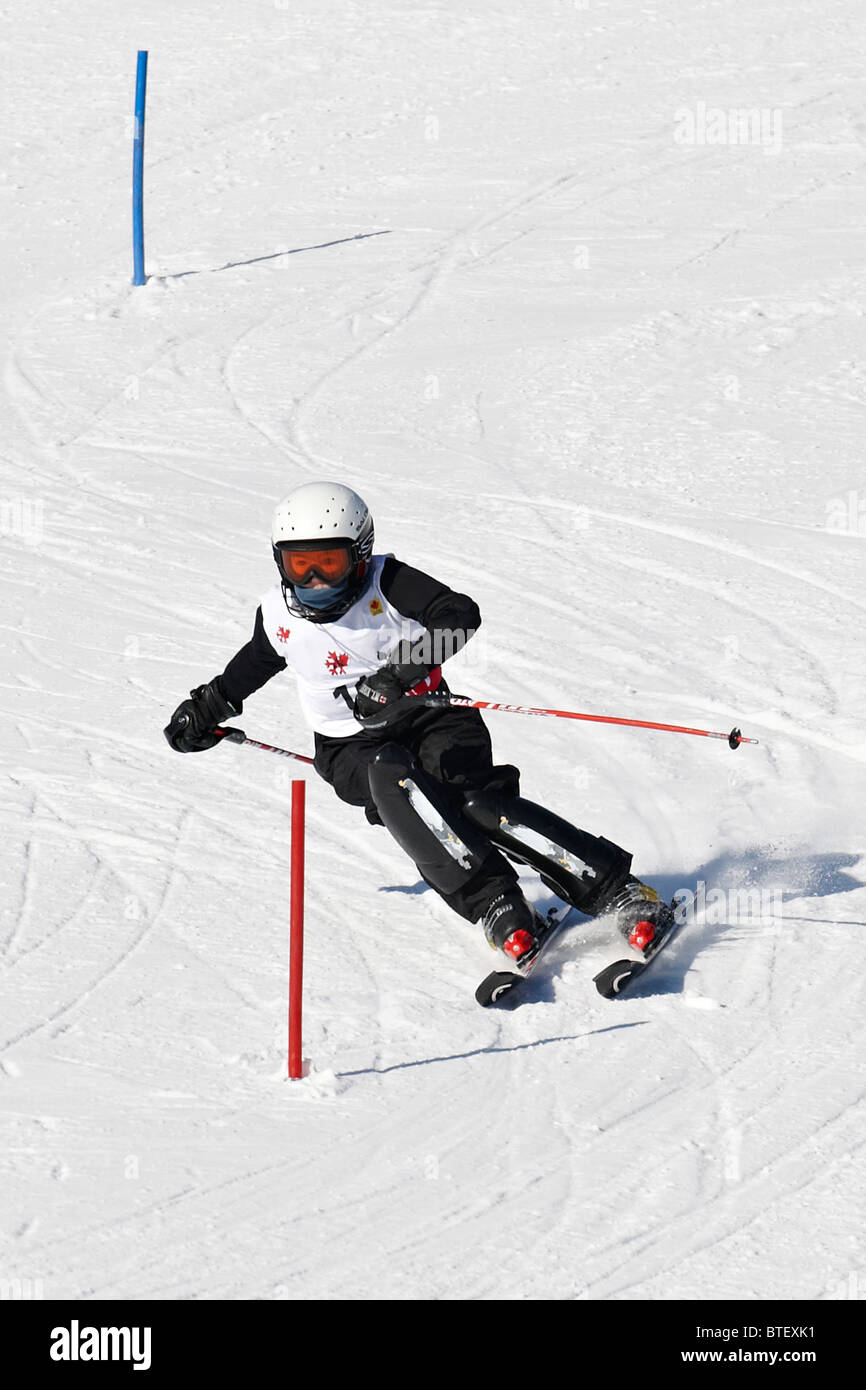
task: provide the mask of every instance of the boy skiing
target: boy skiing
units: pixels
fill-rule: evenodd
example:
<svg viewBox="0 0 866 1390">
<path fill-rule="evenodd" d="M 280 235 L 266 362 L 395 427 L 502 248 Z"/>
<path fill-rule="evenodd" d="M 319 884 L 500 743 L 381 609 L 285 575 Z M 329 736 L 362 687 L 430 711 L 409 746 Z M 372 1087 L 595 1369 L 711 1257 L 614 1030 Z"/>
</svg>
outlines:
<svg viewBox="0 0 866 1390">
<path fill-rule="evenodd" d="M 591 835 L 519 795 L 519 771 L 515 766 L 494 764 L 489 733 L 478 710 L 448 705 L 441 664 L 468 642 L 482 621 L 475 601 L 391 556 L 375 555 L 373 519 L 363 499 L 343 484 L 311 481 L 296 488 L 275 508 L 271 544 L 280 579 L 261 599 L 252 636 L 219 674 L 178 706 L 164 732 L 171 747 L 179 752 L 204 751 L 221 741 L 213 731 L 223 720 L 239 715 L 248 696 L 288 667 L 296 674 L 303 713 L 315 736 L 315 768 L 345 802 L 362 807 L 371 823 L 384 825 L 415 864 L 423 879 L 464 919 L 481 923 L 486 937 L 521 973 L 530 966 L 550 929 L 522 893 L 512 861 L 532 865 L 557 896 L 589 916 L 613 913 L 630 944 L 641 951 L 656 947 L 673 922 L 672 910 L 630 872 L 631 855 L 608 840 Z M 441 704 L 422 698 L 435 692 L 444 698 Z"/>
</svg>

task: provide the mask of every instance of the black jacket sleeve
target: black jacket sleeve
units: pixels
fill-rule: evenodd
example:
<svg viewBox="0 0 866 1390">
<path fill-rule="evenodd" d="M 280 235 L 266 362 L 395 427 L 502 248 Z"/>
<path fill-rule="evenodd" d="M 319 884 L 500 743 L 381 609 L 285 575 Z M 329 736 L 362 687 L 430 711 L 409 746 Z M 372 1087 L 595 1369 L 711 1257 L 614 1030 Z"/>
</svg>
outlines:
<svg viewBox="0 0 866 1390">
<path fill-rule="evenodd" d="M 256 614 L 253 636 L 228 663 L 220 679 L 223 692 L 232 703 L 237 704 L 262 686 L 274 676 L 286 668 L 286 661 L 274 651 L 264 631 L 262 611 L 260 606 Z"/>
<path fill-rule="evenodd" d="M 391 605 L 406 617 L 418 621 L 427 631 L 427 636 L 412 642 L 402 642 L 388 657 L 388 664 L 437 666 L 460 650 L 474 634 L 481 624 L 480 610 L 474 600 L 466 595 L 452 590 L 427 574 L 389 556 L 384 565 L 380 581 L 383 594 Z"/>
</svg>

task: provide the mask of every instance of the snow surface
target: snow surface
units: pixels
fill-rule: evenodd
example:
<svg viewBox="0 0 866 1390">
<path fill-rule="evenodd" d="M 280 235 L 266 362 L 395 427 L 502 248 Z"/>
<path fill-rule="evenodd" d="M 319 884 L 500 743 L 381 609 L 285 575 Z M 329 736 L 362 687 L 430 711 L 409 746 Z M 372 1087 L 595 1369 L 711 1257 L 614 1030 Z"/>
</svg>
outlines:
<svg viewBox="0 0 866 1390">
<path fill-rule="evenodd" d="M 866 1296 L 863 1165 L 864 683 L 866 107 L 862 0 L 511 0 L 369 0 L 154 0 L 142 7 L 33 0 L 2 12 L 2 269 L 3 1008 L 0 1041 L 3 1147 L 1 1278 L 7 1291 L 61 1299 L 539 1300 L 822 1299 Z M 621 948 L 591 921 L 575 926 L 519 1011 L 480 1011 L 472 990 L 494 961 L 478 930 L 449 915 L 391 841 L 310 779 L 304 1081 L 285 1080 L 290 781 L 302 767 L 238 746 L 182 759 L 168 752 L 161 728 L 190 687 L 214 676 L 248 636 L 258 595 L 273 579 L 267 535 L 272 504 L 299 480 L 335 476 L 358 488 L 376 512 L 378 544 L 478 597 L 485 628 L 449 671 L 453 687 L 480 697 L 726 729 L 736 723 L 760 745 L 491 714 L 497 756 L 523 767 L 525 794 L 632 849 L 636 871 L 668 893 L 705 884 L 706 909 L 628 1000 L 600 1000 L 591 976 Z M 136 49 L 150 50 L 145 197 L 148 285 L 132 289 L 129 208 Z M 251 698 L 241 721 L 251 736 L 310 752 L 289 677 Z"/>
</svg>

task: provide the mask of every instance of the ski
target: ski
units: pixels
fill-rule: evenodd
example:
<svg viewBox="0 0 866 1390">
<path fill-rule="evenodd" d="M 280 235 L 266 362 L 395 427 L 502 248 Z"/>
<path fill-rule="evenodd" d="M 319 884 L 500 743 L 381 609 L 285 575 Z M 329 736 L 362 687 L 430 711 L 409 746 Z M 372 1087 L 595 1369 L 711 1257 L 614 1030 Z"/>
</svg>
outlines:
<svg viewBox="0 0 866 1390">
<path fill-rule="evenodd" d="M 521 987 L 534 971 L 539 961 L 565 925 L 573 909 L 570 905 L 563 904 L 550 909 L 546 916 L 546 929 L 538 950 L 525 967 L 506 970 L 496 970 L 487 975 L 476 988 L 475 995 L 476 1001 L 483 1007 L 489 1007 L 506 1001 L 515 1003 Z"/>
<path fill-rule="evenodd" d="M 666 948 L 677 933 L 681 925 L 675 914 L 671 927 L 659 940 L 655 946 L 651 944 L 644 953 L 642 958 L 624 958 L 616 961 L 607 966 L 593 978 L 599 993 L 605 998 L 612 999 L 620 997 L 649 967 L 654 959 Z"/>
</svg>

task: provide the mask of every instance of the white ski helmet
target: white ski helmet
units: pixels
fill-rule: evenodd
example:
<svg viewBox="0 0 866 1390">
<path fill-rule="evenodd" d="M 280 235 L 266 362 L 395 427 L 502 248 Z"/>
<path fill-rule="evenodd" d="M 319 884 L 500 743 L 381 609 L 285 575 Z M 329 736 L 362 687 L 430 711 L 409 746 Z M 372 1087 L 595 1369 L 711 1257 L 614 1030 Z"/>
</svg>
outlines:
<svg viewBox="0 0 866 1390">
<path fill-rule="evenodd" d="M 296 487 L 275 508 L 272 526 L 272 546 L 289 612 L 315 622 L 324 622 L 340 616 L 354 603 L 367 582 L 374 541 L 373 519 L 363 499 L 346 485 L 329 482 L 309 482 Z"/>
</svg>

